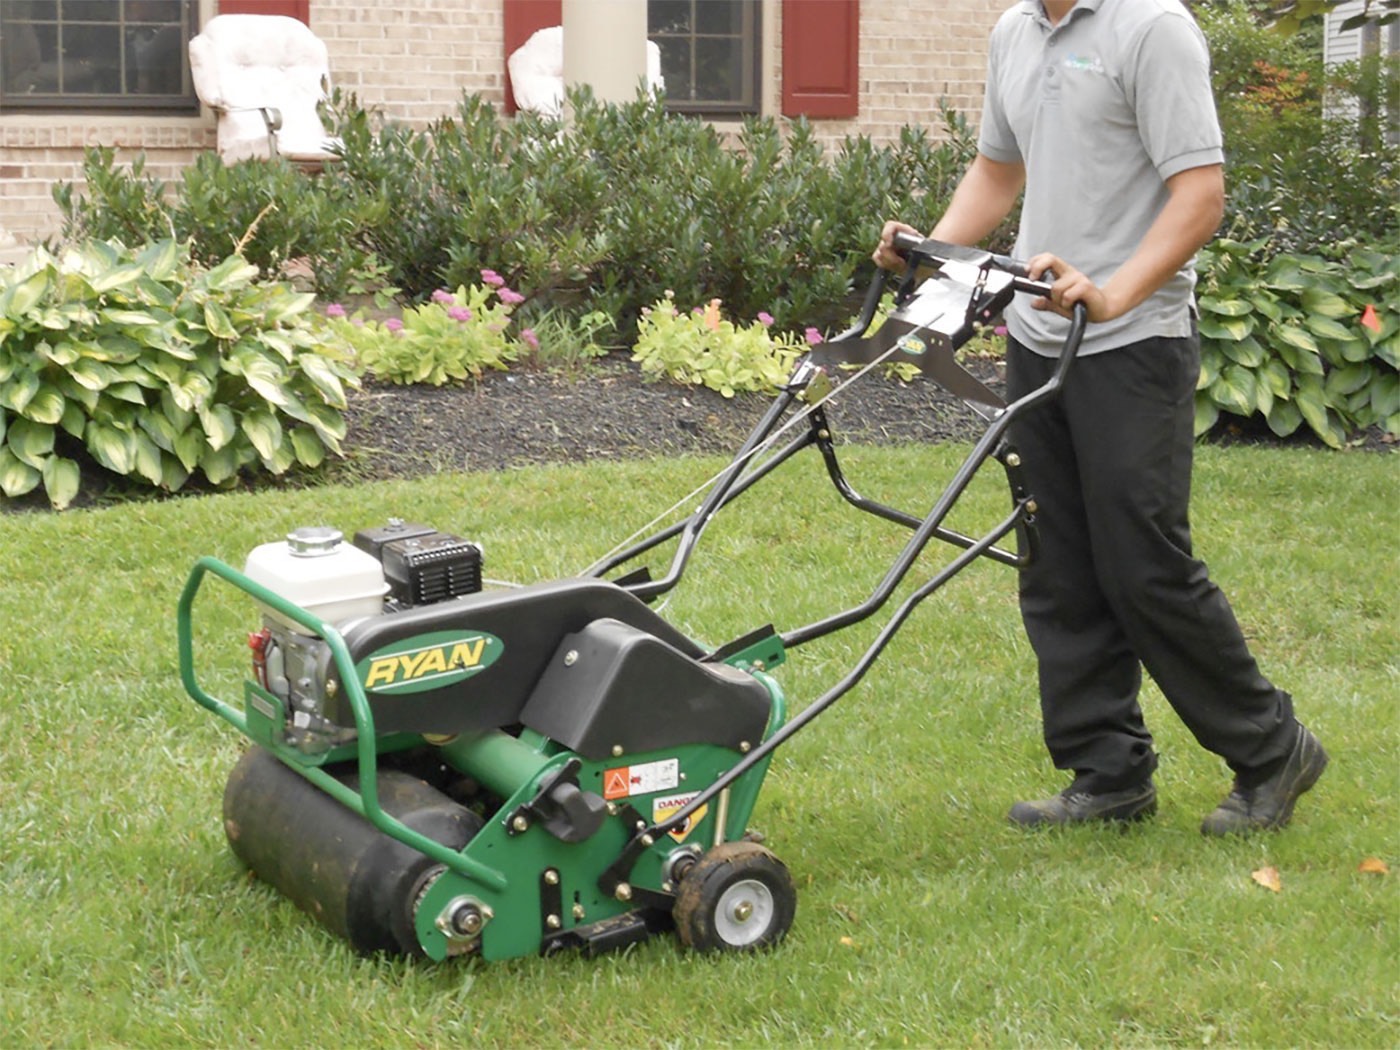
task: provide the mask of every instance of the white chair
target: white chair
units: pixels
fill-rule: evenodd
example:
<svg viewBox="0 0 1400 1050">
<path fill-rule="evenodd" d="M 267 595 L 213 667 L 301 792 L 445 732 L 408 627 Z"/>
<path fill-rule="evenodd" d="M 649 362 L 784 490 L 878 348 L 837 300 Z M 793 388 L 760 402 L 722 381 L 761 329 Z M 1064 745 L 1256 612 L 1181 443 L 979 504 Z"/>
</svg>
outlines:
<svg viewBox="0 0 1400 1050">
<path fill-rule="evenodd" d="M 213 17 L 189 45 L 192 78 L 198 98 L 218 114 L 217 149 L 223 160 L 230 164 L 246 158 L 281 156 L 298 165 L 315 171 L 336 157 L 339 143 L 328 135 L 316 108 L 330 93 L 328 53 L 324 42 L 299 20 L 279 15 L 229 14 Z"/>
<path fill-rule="evenodd" d="M 556 118 L 561 117 L 565 92 L 563 73 L 563 30 L 561 25 L 538 30 L 510 55 L 507 61 L 513 96 L 517 109 Z M 649 90 L 664 90 L 660 51 L 656 43 L 649 40 L 647 44 L 646 73 Z"/>
</svg>

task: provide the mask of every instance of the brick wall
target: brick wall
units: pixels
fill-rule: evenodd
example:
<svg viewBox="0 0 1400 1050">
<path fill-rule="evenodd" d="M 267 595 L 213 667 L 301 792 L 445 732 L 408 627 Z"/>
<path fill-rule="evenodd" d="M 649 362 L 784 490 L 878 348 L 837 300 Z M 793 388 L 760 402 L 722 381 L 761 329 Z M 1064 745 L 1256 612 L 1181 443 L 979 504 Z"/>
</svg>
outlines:
<svg viewBox="0 0 1400 1050">
<path fill-rule="evenodd" d="M 504 101 L 503 23 L 500 0 L 311 0 L 311 27 L 327 44 L 334 83 L 391 119 L 421 125 L 453 111 L 463 91 L 475 92 L 498 106 Z M 944 98 L 975 121 L 980 110 L 987 34 L 998 16 L 1013 0 L 903 0 L 899 4 L 869 0 L 861 6 L 860 115 L 857 119 L 815 122 L 822 140 L 831 144 L 850 134 L 866 134 L 878 143 L 892 140 L 906 123 L 920 123 L 940 132 L 939 99 Z M 51 199 L 52 182 L 78 180 L 85 145 L 111 145 L 124 160 L 144 151 L 149 174 L 172 181 L 200 150 L 214 148 L 214 119 L 208 114 L 197 118 L 116 119 L 112 118 L 0 115 L 0 251 L 12 237 L 27 243 L 56 232 L 60 220 Z M 777 113 L 781 72 L 779 4 L 770 2 L 765 18 L 764 112 Z"/>
</svg>

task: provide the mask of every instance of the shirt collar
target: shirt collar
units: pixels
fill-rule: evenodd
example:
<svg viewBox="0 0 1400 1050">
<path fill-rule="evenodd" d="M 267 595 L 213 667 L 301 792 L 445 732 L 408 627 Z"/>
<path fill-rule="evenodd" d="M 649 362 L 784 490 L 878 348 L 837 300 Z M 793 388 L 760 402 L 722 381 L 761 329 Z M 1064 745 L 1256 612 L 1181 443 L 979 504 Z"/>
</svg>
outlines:
<svg viewBox="0 0 1400 1050">
<path fill-rule="evenodd" d="M 1038 22 L 1048 28 L 1050 24 L 1041 0 L 1022 0 L 1022 9 L 1023 13 L 1032 17 Z M 1081 10 L 1092 13 L 1097 11 L 1106 0 L 1078 0 L 1075 5 L 1061 22 L 1060 26 L 1066 25 Z"/>
</svg>

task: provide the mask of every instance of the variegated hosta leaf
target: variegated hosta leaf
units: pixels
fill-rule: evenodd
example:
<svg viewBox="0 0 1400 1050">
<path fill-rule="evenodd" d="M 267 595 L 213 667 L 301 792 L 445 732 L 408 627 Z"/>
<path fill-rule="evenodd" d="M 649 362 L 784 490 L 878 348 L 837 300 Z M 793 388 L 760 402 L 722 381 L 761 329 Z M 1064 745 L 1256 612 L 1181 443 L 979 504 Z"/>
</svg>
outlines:
<svg viewBox="0 0 1400 1050">
<path fill-rule="evenodd" d="M 45 463 L 41 471 L 45 491 L 52 506 L 58 510 L 64 510 L 79 493 L 81 482 L 80 470 L 77 463 L 69 459 L 58 456 L 51 456 Z"/>
<path fill-rule="evenodd" d="M 24 417 L 10 420 L 6 436 L 7 446 L 16 458 L 34 468 L 41 468 L 45 459 L 52 453 L 54 447 L 55 431 L 52 425 L 37 423 Z"/>
<path fill-rule="evenodd" d="M 6 446 L 0 446 L 0 491 L 7 497 L 15 498 L 26 494 L 34 489 L 40 483 L 42 475 L 40 470 L 21 461 Z"/>
</svg>

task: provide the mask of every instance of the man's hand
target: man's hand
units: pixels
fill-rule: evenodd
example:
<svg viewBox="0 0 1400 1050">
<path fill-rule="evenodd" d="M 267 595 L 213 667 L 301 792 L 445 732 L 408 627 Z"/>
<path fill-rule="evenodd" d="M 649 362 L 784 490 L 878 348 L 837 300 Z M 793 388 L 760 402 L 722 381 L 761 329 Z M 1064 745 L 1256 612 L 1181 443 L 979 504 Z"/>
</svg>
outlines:
<svg viewBox="0 0 1400 1050">
<path fill-rule="evenodd" d="M 1110 321 L 1120 316 L 1127 311 L 1118 307 L 1104 290 L 1095 285 L 1091 279 L 1060 258 L 1050 253 L 1041 253 L 1031 258 L 1027 264 L 1030 280 L 1042 280 L 1048 273 L 1053 279 L 1050 296 L 1035 299 L 1031 304 L 1035 309 L 1055 312 L 1061 316 L 1071 318 L 1074 304 L 1083 302 L 1088 312 L 1088 319 L 1093 322 Z"/>
<path fill-rule="evenodd" d="M 881 233 L 880 241 L 872 254 L 872 259 L 878 268 L 902 273 L 906 267 L 905 260 L 893 250 L 894 237 L 901 232 L 909 233 L 922 239 L 924 235 L 914 227 L 898 221 L 890 220 L 885 223 Z"/>
</svg>

